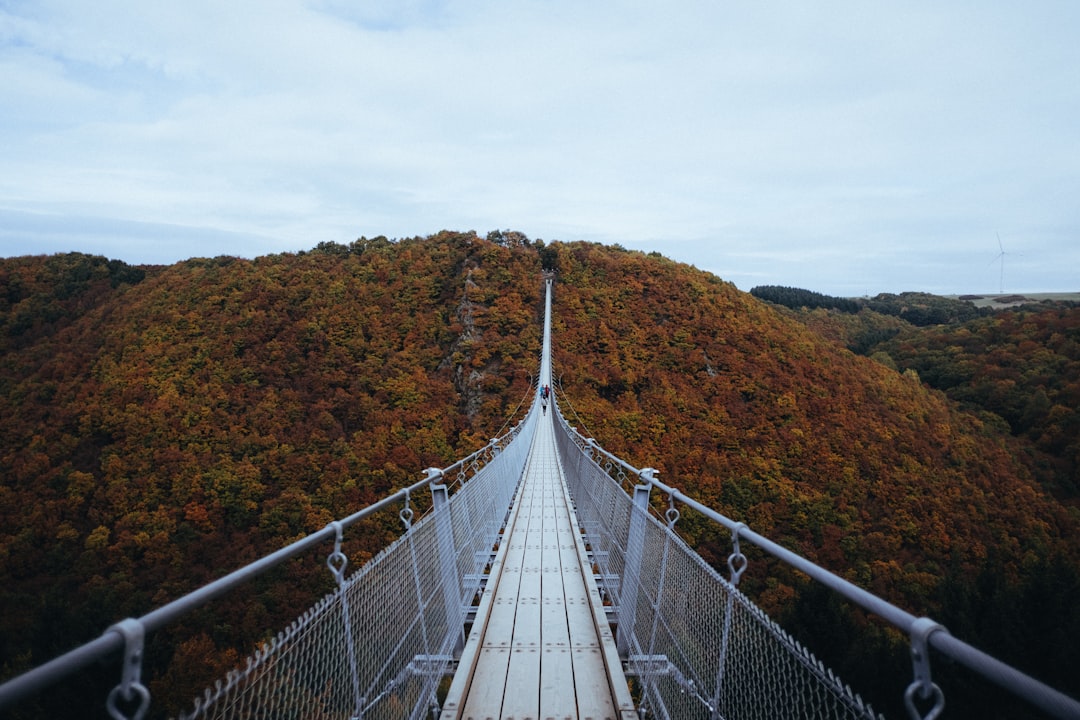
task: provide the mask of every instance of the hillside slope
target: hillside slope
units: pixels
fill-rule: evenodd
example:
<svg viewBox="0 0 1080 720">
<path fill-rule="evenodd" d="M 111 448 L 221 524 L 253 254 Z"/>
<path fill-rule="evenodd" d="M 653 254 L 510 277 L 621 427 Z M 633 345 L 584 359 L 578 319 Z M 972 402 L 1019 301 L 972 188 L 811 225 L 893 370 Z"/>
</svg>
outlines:
<svg viewBox="0 0 1080 720">
<path fill-rule="evenodd" d="M 7 304 L 2 315 L 5 351 L 0 360 L 0 458 L 3 479 L 0 496 L 0 675 L 31 666 L 95 637 L 120 617 L 140 615 L 415 480 L 429 466 L 447 464 L 496 435 L 527 391 L 540 343 L 538 254 L 494 245 L 470 235 L 444 234 L 433 239 L 393 243 L 379 239 L 248 261 L 230 258 L 198 259 L 148 271 L 137 284 L 110 282 L 101 259 L 78 255 L 6 260 L 0 264 Z M 245 650 L 270 628 L 283 626 L 328 588 L 326 569 L 314 562 L 289 568 L 287 582 L 258 589 L 258 598 L 216 603 L 211 641 Z M 354 565 L 376 550 L 401 527 L 395 524 L 349 548 Z M 186 704 L 208 676 L 174 699 Z M 205 655 L 205 643 L 194 643 L 191 655 Z"/>
<path fill-rule="evenodd" d="M 665 480 L 914 612 L 954 618 L 976 635 L 1035 585 L 1060 577 L 1049 602 L 1065 602 L 1050 628 L 1030 628 L 1016 617 L 1001 652 L 1022 663 L 1028 644 L 1042 642 L 1044 663 L 1032 670 L 1059 687 L 1080 642 L 1080 620 L 1068 600 L 1080 561 L 1077 519 L 1042 490 L 1022 442 L 964 412 L 917 380 L 838 347 L 716 277 L 662 258 L 582 243 L 532 243 L 513 232 L 484 241 L 473 234 L 444 233 L 410 240 L 362 239 L 348 246 L 328 244 L 298 255 L 193 260 L 163 268 L 131 268 L 77 255 L 1 260 L 0 419 L 0 661 L 5 675 L 88 640 L 116 619 L 141 613 L 314 529 L 483 444 L 503 426 L 528 391 L 540 343 L 541 268 L 557 267 L 554 340 L 563 411 L 606 447 L 638 465 L 658 467 Z M 245 650 L 267 626 L 293 616 L 329 580 L 315 567 L 290 569 L 287 584 L 260 588 L 254 600 L 215 605 L 213 632 L 157 659 L 172 684 L 187 692 L 182 670 L 215 646 Z M 808 637 L 821 630 L 820 603 L 792 574 L 767 575 L 749 573 L 746 587 L 764 607 L 801 624 Z M 716 531 L 688 516 L 680 525 L 707 558 L 720 563 L 730 549 Z M 856 668 L 866 657 L 836 647 L 834 664 Z M 362 541 L 357 560 L 378 548 L 394 527 Z"/>
<path fill-rule="evenodd" d="M 901 373 L 844 349 L 793 318 L 711 276 L 665 260 L 589 246 L 560 247 L 560 282 L 556 289 L 555 360 L 572 420 L 606 447 L 640 466 L 658 467 L 665 480 L 912 612 L 933 615 L 970 641 L 1077 695 L 1080 687 L 1071 669 L 1079 659 L 1080 613 L 1069 597 L 1080 591 L 1077 515 L 1042 489 L 1051 484 L 1024 439 L 1010 436 L 1007 429 L 961 410 L 940 392 L 924 387 L 915 373 Z M 861 689 L 895 669 L 894 687 L 877 696 L 897 698 L 903 689 L 906 659 L 885 651 L 897 638 L 873 632 L 854 653 L 834 651 L 874 624 L 838 615 L 830 600 L 814 594 L 796 573 L 749 579 L 749 592 L 767 609 L 799 626 L 795 631 Z M 730 549 L 729 539 L 688 519 L 679 523 L 701 552 L 721 567 Z M 975 717 L 1009 716 L 1011 706 L 983 687 L 966 696 Z"/>
</svg>

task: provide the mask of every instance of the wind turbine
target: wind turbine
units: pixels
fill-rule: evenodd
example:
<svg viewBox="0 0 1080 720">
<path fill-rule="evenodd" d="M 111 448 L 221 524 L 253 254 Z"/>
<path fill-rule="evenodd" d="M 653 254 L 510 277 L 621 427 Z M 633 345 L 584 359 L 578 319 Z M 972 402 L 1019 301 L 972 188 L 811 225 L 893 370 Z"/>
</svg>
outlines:
<svg viewBox="0 0 1080 720">
<path fill-rule="evenodd" d="M 1000 252 L 991 262 L 991 265 L 996 262 L 1000 262 L 999 283 L 999 294 L 1003 294 L 1004 261 L 1006 253 L 1004 250 L 1002 242 L 1000 238 L 1000 234 L 996 233 L 998 243 Z"/>
</svg>

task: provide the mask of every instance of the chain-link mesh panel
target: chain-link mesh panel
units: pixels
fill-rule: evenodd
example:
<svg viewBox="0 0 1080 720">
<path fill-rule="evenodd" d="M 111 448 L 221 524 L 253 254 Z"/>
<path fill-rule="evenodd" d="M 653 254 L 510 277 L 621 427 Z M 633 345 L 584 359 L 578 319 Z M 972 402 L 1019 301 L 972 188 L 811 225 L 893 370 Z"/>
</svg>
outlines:
<svg viewBox="0 0 1080 720">
<path fill-rule="evenodd" d="M 514 441 L 496 454 L 485 467 L 467 483 L 462 490 L 450 498 L 453 539 L 457 555 L 455 559 L 457 577 L 461 582 L 459 600 L 467 606 L 472 603 L 480 586 L 481 579 L 493 554 L 512 502 L 528 454 L 535 414 L 529 416 Z"/>
<path fill-rule="evenodd" d="M 873 710 L 664 525 L 633 500 L 561 423 L 555 432 L 569 489 L 609 596 L 618 609 L 617 636 L 620 650 L 641 687 L 641 704 L 653 717 L 750 719 L 797 718 L 876 718 Z"/>
<path fill-rule="evenodd" d="M 411 527 L 406 534 L 344 581 L 336 592 L 326 597 L 248 659 L 243 669 L 235 670 L 196 700 L 194 709 L 182 718 L 271 718 L 276 719 L 369 718 L 373 720 L 423 717 L 435 703 L 435 693 L 463 633 L 464 602 L 471 602 L 522 475 L 532 433 L 532 415 L 517 430 L 514 440 L 492 454 L 490 461 L 456 492 L 442 511 L 433 511 Z"/>
</svg>

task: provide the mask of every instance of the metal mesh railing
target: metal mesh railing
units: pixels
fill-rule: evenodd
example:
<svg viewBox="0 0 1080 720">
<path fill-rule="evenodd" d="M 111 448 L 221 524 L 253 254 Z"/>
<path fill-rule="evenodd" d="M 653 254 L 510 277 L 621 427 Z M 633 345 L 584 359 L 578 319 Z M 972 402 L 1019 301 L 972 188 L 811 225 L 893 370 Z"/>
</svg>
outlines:
<svg viewBox="0 0 1080 720">
<path fill-rule="evenodd" d="M 400 540 L 339 586 L 338 591 L 324 599 L 247 660 L 245 669 L 232 672 L 199 700 L 187 718 L 276 717 L 347 718 L 351 717 L 402 718 L 431 696 L 432 671 L 440 671 L 439 659 L 446 656 L 451 640 L 434 555 L 417 549 L 434 547 L 434 523 L 421 521 Z"/>
<path fill-rule="evenodd" d="M 874 718 L 879 716 L 834 675 L 685 544 L 669 527 L 648 512 L 648 489 L 631 498 L 620 485 L 626 474 L 603 458 L 606 469 L 593 460 L 595 448 L 560 421 L 556 436 L 569 488 L 607 596 L 618 611 L 617 643 L 630 671 L 641 688 L 641 707 L 659 718 Z M 678 510 L 669 509 L 667 521 L 674 524 Z"/>
<path fill-rule="evenodd" d="M 645 692 L 644 704 L 660 717 L 688 718 L 701 717 L 748 718 L 856 718 L 876 716 L 817 661 L 660 522 L 649 516 L 645 524 L 640 558 L 628 557 L 628 564 L 640 563 L 637 591 L 625 613 L 620 612 L 619 629 L 626 639 L 630 669 L 641 679 Z M 641 509 L 629 506 L 630 515 L 645 515 Z"/>
<path fill-rule="evenodd" d="M 346 579 L 339 541 L 328 562 L 339 583 L 337 591 L 324 599 L 247 660 L 245 667 L 234 671 L 197 699 L 193 710 L 181 718 L 407 718 L 420 718 L 436 705 L 436 691 L 463 636 L 465 609 L 479 589 L 482 576 L 522 473 L 536 415 L 531 413 L 505 445 L 494 444 L 487 463 L 451 496 L 439 481 L 445 479 L 442 471 L 428 471 L 436 497 L 431 512 L 412 525 L 408 504 L 401 513 L 409 526 L 406 534 Z"/>
</svg>

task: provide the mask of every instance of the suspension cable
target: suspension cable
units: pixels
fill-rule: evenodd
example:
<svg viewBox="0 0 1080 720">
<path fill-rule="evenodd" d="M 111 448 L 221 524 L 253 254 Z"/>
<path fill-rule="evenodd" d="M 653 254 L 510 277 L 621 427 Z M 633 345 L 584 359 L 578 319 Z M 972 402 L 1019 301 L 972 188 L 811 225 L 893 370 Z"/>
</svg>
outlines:
<svg viewBox="0 0 1080 720">
<path fill-rule="evenodd" d="M 531 382 L 515 409 L 506 417 L 506 419 L 503 424 L 494 435 L 494 437 L 501 437 L 504 431 L 510 423 L 517 415 L 518 412 L 525 401 L 533 391 L 533 386 Z"/>
<path fill-rule="evenodd" d="M 588 429 L 580 415 L 570 401 L 569 396 L 563 390 L 561 376 L 555 381 L 557 393 L 561 399 L 565 401 L 568 408 L 572 411 L 583 436 L 588 437 L 593 435 Z"/>
</svg>

